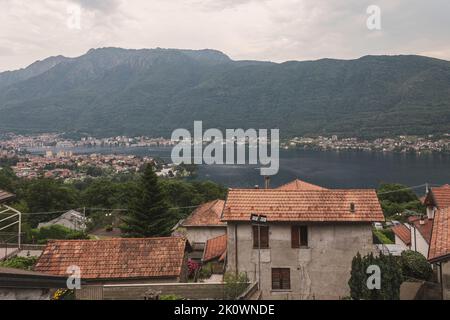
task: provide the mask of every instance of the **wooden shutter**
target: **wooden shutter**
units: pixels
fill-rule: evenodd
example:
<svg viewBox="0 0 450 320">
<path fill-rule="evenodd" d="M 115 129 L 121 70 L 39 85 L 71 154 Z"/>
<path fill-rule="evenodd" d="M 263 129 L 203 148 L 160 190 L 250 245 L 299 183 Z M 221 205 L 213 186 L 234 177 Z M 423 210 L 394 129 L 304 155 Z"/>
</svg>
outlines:
<svg viewBox="0 0 450 320">
<path fill-rule="evenodd" d="M 308 245 L 308 227 L 306 226 L 301 226 L 299 231 L 300 235 L 300 246 L 303 247 L 307 247 Z"/>
<path fill-rule="evenodd" d="M 281 289 L 281 269 L 272 269 L 272 288 L 273 290 L 277 290 Z"/>
<path fill-rule="evenodd" d="M 292 226 L 291 229 L 291 242 L 292 248 L 299 248 L 300 246 L 300 230 L 298 226 Z"/>
<path fill-rule="evenodd" d="M 288 290 L 290 290 L 291 287 L 290 282 L 290 269 L 286 268 L 285 269 L 281 269 L 281 289 Z"/>
<path fill-rule="evenodd" d="M 259 228 L 261 233 L 260 238 L 260 248 L 269 248 L 269 227 L 265 226 L 257 227 L 259 226 L 253 226 L 253 246 L 254 248 L 258 248 L 258 230 Z"/>
<path fill-rule="evenodd" d="M 253 246 L 254 248 L 258 248 L 258 228 L 257 226 L 253 226 Z"/>
<path fill-rule="evenodd" d="M 268 227 L 264 226 L 266 227 L 261 227 L 261 248 L 269 248 L 269 227 Z"/>
</svg>

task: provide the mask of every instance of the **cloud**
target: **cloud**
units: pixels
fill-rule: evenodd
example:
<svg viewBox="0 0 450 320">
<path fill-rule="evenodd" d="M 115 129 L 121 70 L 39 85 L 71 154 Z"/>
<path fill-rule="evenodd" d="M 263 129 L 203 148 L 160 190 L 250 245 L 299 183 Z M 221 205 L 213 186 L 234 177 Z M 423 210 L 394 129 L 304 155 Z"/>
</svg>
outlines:
<svg viewBox="0 0 450 320">
<path fill-rule="evenodd" d="M 344 1 L 326 0 L 317 1 L 309 0 L 137 0 L 130 1 L 116 0 L 0 0 L 0 47 L 2 51 L 0 70 L 16 69 L 48 56 L 62 54 L 68 56 L 81 55 L 91 48 L 111 46 L 130 48 L 144 48 L 163 47 L 199 49 L 210 48 L 221 50 L 235 59 L 252 59 L 276 61 L 317 59 L 326 57 L 351 59 L 370 54 L 424 54 L 450 60 L 450 19 L 446 16 L 450 10 L 450 0 L 425 1 L 421 0 L 377 0 L 376 4 L 381 8 L 382 30 L 372 32 L 366 28 L 367 8 L 374 0 L 348 0 Z M 67 28 L 68 13 L 67 8 L 75 3 L 81 6 L 81 30 Z"/>
<path fill-rule="evenodd" d="M 96 10 L 108 13 L 115 11 L 119 7 L 122 2 L 121 0 L 72 0 L 70 1 L 81 6 L 85 9 L 90 10 Z"/>
</svg>

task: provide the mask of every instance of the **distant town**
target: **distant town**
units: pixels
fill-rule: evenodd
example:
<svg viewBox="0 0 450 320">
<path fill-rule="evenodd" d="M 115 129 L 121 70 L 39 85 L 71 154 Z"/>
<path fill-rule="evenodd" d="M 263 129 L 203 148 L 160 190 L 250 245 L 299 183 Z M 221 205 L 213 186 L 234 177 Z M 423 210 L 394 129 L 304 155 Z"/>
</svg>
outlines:
<svg viewBox="0 0 450 320">
<path fill-rule="evenodd" d="M 335 135 L 329 137 L 321 136 L 313 138 L 311 137 L 297 137 L 290 139 L 282 144 L 283 148 L 288 149 L 299 148 L 321 150 L 355 150 L 364 151 L 385 152 L 408 153 L 450 153 L 450 134 L 444 134 L 443 136 L 437 137 L 430 135 L 426 137 L 412 136 L 400 136 L 392 138 L 379 138 L 371 141 L 367 140 L 363 140 L 356 138 L 340 138 Z"/>
<path fill-rule="evenodd" d="M 87 147 L 135 147 L 170 146 L 172 141 L 161 138 L 133 137 L 135 138 L 121 137 L 99 139 L 90 137 L 77 140 L 66 139 L 57 134 L 44 134 L 27 136 L 23 135 L 7 134 L 0 141 L 0 160 L 10 165 L 18 177 L 32 179 L 42 177 L 59 179 L 69 182 L 73 180 L 83 180 L 88 177 L 97 177 L 109 175 L 135 173 L 139 171 L 145 164 L 156 161 L 158 165 L 157 175 L 167 177 L 180 177 L 191 175 L 193 171 L 181 166 L 177 166 L 152 157 L 131 155 L 89 153 L 77 154 L 71 149 Z M 39 149 L 41 153 L 33 153 L 28 150 Z"/>
</svg>

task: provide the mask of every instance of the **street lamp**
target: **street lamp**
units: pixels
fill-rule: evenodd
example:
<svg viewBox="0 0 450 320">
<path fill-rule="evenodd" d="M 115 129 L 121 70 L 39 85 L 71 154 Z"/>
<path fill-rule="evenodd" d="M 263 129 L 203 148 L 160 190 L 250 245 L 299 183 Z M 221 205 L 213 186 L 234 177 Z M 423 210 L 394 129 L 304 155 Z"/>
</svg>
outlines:
<svg viewBox="0 0 450 320">
<path fill-rule="evenodd" d="M 259 227 L 258 228 L 258 260 L 258 290 L 262 289 L 261 288 L 261 234 L 260 236 L 261 226 L 267 225 L 267 216 L 255 214 L 251 214 L 251 219 L 252 225 Z"/>
</svg>

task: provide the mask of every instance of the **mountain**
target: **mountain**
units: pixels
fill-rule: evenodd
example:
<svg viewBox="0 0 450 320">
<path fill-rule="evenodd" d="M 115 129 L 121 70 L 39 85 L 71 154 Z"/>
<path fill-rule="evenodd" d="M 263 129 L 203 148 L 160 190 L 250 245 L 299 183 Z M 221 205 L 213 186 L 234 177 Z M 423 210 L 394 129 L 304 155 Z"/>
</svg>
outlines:
<svg viewBox="0 0 450 320">
<path fill-rule="evenodd" d="M 44 60 L 18 71 L 0 73 L 0 130 L 23 132 L 59 131 L 70 132 L 84 132 L 100 136 L 119 135 L 132 135 L 169 136 L 175 128 L 191 129 L 195 120 L 203 120 L 204 128 L 280 128 L 281 136 L 331 134 L 346 136 L 376 137 L 403 134 L 450 133 L 450 62 L 421 56 L 368 56 L 355 60 L 340 60 L 326 59 L 314 61 L 276 63 L 255 61 L 235 61 L 219 51 L 211 50 L 148 49 L 130 50 L 115 48 L 90 49 L 85 55 L 75 58 L 55 57 Z"/>
</svg>

